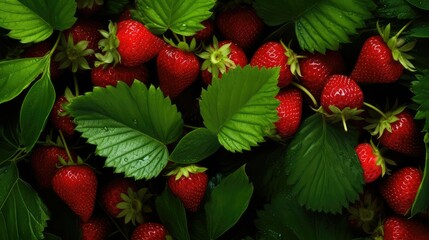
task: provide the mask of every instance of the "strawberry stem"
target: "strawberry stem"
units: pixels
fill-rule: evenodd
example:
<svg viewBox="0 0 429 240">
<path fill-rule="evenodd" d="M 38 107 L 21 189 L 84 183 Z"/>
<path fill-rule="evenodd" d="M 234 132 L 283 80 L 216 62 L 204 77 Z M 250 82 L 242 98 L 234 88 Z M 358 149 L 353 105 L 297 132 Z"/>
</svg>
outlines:
<svg viewBox="0 0 429 240">
<path fill-rule="evenodd" d="M 387 118 L 387 117 L 384 112 L 383 112 L 379 109 L 371 104 L 369 103 L 365 102 L 363 103 L 364 105 L 365 106 L 375 111 L 380 114 L 383 118 Z"/>
<path fill-rule="evenodd" d="M 299 89 L 303 92 L 309 97 L 313 104 L 316 109 L 318 106 L 317 102 L 313 95 L 306 88 L 300 84 L 297 83 L 293 81 L 292 80 L 291 84 Z"/>
<path fill-rule="evenodd" d="M 343 126 L 343 127 L 346 133 L 348 130 L 348 129 L 346 121 L 344 114 L 341 114 L 341 118 Z"/>
<path fill-rule="evenodd" d="M 77 78 L 75 73 L 73 73 L 73 79 L 75 92 L 75 96 L 78 96 L 79 94 L 79 88 Z"/>
<path fill-rule="evenodd" d="M 68 148 L 68 146 L 65 139 L 63 134 L 61 130 L 59 130 L 59 134 L 64 147 L 66 152 L 70 162 L 71 160 L 73 163 L 73 161 L 72 157 Z"/>
</svg>

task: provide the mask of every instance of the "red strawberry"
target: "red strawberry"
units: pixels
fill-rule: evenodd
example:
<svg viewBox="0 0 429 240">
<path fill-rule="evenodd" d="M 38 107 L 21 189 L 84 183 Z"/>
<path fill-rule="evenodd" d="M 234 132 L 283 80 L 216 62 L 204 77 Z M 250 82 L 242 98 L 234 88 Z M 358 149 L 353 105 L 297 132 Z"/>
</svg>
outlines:
<svg viewBox="0 0 429 240">
<path fill-rule="evenodd" d="M 391 216 L 386 218 L 383 224 L 383 230 L 384 240 L 425 240 L 429 239 L 429 226 L 415 219 L 408 219 L 403 217 L 395 216 Z"/>
<path fill-rule="evenodd" d="M 224 39 L 228 39 L 235 43 L 241 48 L 248 49 L 256 44 L 260 37 L 264 29 L 264 24 L 261 18 L 257 15 L 255 11 L 251 6 L 245 5 L 238 5 L 234 7 L 229 8 L 216 14 L 216 27 L 220 32 Z"/>
<path fill-rule="evenodd" d="M 67 114 L 64 109 L 64 105 L 68 103 L 71 94 L 72 93 L 68 90 L 67 89 L 65 95 L 60 96 L 55 102 L 53 108 L 52 107 L 50 118 L 51 122 L 56 129 L 60 130 L 68 136 L 72 136 L 74 134 L 75 130 L 75 124 L 72 119 L 71 116 L 67 115 Z"/>
<path fill-rule="evenodd" d="M 359 86 L 350 78 L 344 75 L 332 75 L 328 80 L 326 84 L 323 89 L 321 97 L 321 105 L 326 112 L 332 112 L 329 106 L 334 106 L 341 110 L 347 107 L 351 109 L 358 109 L 362 108 L 363 104 L 363 93 Z"/>
<path fill-rule="evenodd" d="M 279 119 L 275 124 L 278 134 L 282 137 L 290 137 L 295 134 L 299 127 L 301 122 L 302 112 L 302 104 L 303 98 L 301 93 L 299 89 L 293 88 L 289 88 L 280 91 L 276 97 L 280 102 L 279 106 L 277 108 Z"/>
<path fill-rule="evenodd" d="M 86 165 L 68 165 L 60 168 L 53 177 L 52 182 L 53 189 L 60 198 L 69 206 L 72 211 L 80 217 L 83 222 L 87 222 L 92 215 L 95 203 L 97 186 L 97 178 L 93 169 Z"/>
<path fill-rule="evenodd" d="M 59 158 L 63 158 L 66 162 L 70 160 L 65 149 L 57 146 L 39 146 L 34 149 L 31 155 L 31 164 L 36 181 L 38 186 L 43 189 L 47 189 L 51 187 L 52 179 L 58 169 L 60 162 Z"/>
<path fill-rule="evenodd" d="M 195 40 L 193 40 L 190 45 L 183 42 L 178 44 L 178 46 L 166 45 L 159 53 L 156 60 L 156 64 L 160 87 L 165 96 L 169 96 L 171 98 L 177 97 L 182 91 L 188 87 L 198 78 L 200 66 L 197 56 L 192 52 L 195 47 Z"/>
<path fill-rule="evenodd" d="M 204 26 L 204 29 L 201 30 L 197 32 L 196 33 L 193 37 L 197 40 L 195 41 L 203 42 L 208 41 L 213 38 L 215 25 L 214 27 L 214 21 L 210 18 L 208 19 L 207 19 L 200 23 Z"/>
<path fill-rule="evenodd" d="M 221 78 L 222 74 L 226 73 L 229 69 L 233 69 L 239 66 L 245 66 L 248 62 L 247 57 L 243 50 L 234 43 L 230 41 L 224 41 L 218 42 L 216 37 L 214 37 L 212 45 L 207 46 L 204 52 L 197 55 L 204 60 L 204 61 L 201 67 L 202 73 L 202 78 L 205 84 L 208 85 L 210 84 L 213 78 Z"/>
<path fill-rule="evenodd" d="M 390 23 L 383 31 L 379 26 L 377 22 L 377 28 L 379 31 L 380 35 L 369 37 L 364 43 L 354 68 L 350 77 L 359 83 L 389 83 L 397 81 L 403 73 L 404 68 L 413 71 L 415 70 L 413 64 L 408 60 L 413 58 L 404 52 L 409 51 L 414 47 L 415 42 L 405 43 L 405 39 L 398 39 L 400 34 L 408 24 L 403 28 L 393 37 L 389 39 L 390 35 Z"/>
<path fill-rule="evenodd" d="M 81 240 L 103 240 L 107 239 L 111 229 L 111 226 L 109 220 L 105 218 L 92 218 L 86 222 L 81 224 L 82 237 Z"/>
<path fill-rule="evenodd" d="M 23 57 L 28 58 L 37 57 L 41 57 L 47 54 L 53 48 L 53 44 L 51 43 L 47 40 L 34 44 L 27 48 L 23 54 Z M 51 60 L 50 65 L 50 76 L 52 80 L 55 80 L 59 78 L 62 73 L 62 71 L 59 67 L 59 63 L 55 61 Z"/>
<path fill-rule="evenodd" d="M 361 166 L 363 170 L 363 175 L 365 183 L 370 183 L 376 180 L 381 176 L 385 176 L 384 175 L 386 171 L 386 166 L 385 161 L 377 147 L 376 147 L 371 140 L 371 143 L 360 143 L 355 147 L 355 151 L 359 160 Z"/>
<path fill-rule="evenodd" d="M 103 188 L 101 192 L 101 201 L 104 208 L 109 215 L 113 217 L 117 217 L 121 212 L 122 210 L 117 207 L 118 204 L 124 201 L 120 194 L 127 194 L 128 190 L 135 191 L 135 183 L 128 179 L 119 178 L 115 178 L 107 183 Z"/>
<path fill-rule="evenodd" d="M 288 47 L 287 47 L 281 42 L 270 41 L 270 42 L 265 43 L 258 48 L 252 57 L 250 61 L 250 65 L 254 66 L 270 68 L 275 67 L 280 67 L 280 73 L 278 81 L 278 87 L 285 87 L 291 83 L 295 74 L 301 75 L 300 74 L 298 59 L 302 57 L 297 55 Z"/>
<path fill-rule="evenodd" d="M 398 214 L 406 215 L 410 209 L 413 203 L 417 193 L 419 187 L 422 180 L 422 172 L 418 169 L 414 167 L 404 167 L 395 172 L 390 176 L 383 181 L 380 186 L 380 192 L 383 197 L 392 210 Z"/>
<path fill-rule="evenodd" d="M 120 13 L 120 14 L 118 18 L 119 23 L 121 21 L 128 20 L 132 20 L 131 10 L 128 8 L 124 10 Z"/>
<path fill-rule="evenodd" d="M 131 239 L 132 240 L 164 240 L 169 238 L 169 236 L 166 228 L 161 224 L 153 222 L 146 222 L 136 227 L 132 234 Z"/>
<path fill-rule="evenodd" d="M 124 66 L 120 64 L 113 66 L 99 66 L 91 69 L 91 80 L 93 85 L 96 86 L 106 87 L 108 85 L 116 86 L 118 81 L 122 81 L 130 85 L 132 84 L 135 79 L 136 79 L 142 82 L 147 82 L 149 72 L 147 66 L 143 64 L 137 66 L 129 67 Z"/>
<path fill-rule="evenodd" d="M 301 74 L 300 83 L 309 90 L 316 99 L 319 100 L 324 86 L 331 75 L 337 74 L 341 74 L 345 72 L 344 60 L 340 52 L 336 51 L 328 51 L 324 54 L 318 53 L 311 53 L 309 54 L 299 62 L 300 70 Z"/>
<path fill-rule="evenodd" d="M 185 208 L 192 212 L 196 212 L 198 209 L 205 194 L 208 182 L 208 176 L 204 171 L 207 169 L 205 168 L 198 167 L 194 165 L 192 165 L 185 167 L 180 167 L 176 169 L 169 173 L 168 185 L 173 194 L 179 198 L 182 202 Z"/>
</svg>

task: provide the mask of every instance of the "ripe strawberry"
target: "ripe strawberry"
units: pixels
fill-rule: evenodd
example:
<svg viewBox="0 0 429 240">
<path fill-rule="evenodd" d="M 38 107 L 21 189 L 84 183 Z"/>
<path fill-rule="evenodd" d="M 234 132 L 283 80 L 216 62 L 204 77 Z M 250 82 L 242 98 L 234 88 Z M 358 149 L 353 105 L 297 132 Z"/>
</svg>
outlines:
<svg viewBox="0 0 429 240">
<path fill-rule="evenodd" d="M 213 78 L 221 78 L 222 74 L 226 73 L 229 69 L 233 69 L 239 66 L 245 66 L 248 62 L 247 57 L 243 50 L 234 43 L 230 41 L 224 41 L 218 42 L 217 38 L 214 36 L 212 45 L 206 47 L 205 51 L 197 55 L 204 60 L 201 67 L 202 72 L 201 76 L 205 84 L 208 85 L 210 84 Z"/>
<path fill-rule="evenodd" d="M 168 234 L 167 229 L 161 224 L 153 222 L 146 222 L 136 227 L 132 234 L 131 239 L 132 240 L 160 240 L 171 239 L 171 238 Z"/>
<path fill-rule="evenodd" d="M 345 71 L 344 61 L 342 56 L 340 52 L 336 51 L 328 51 L 324 54 L 320 53 L 310 53 L 305 56 L 299 63 L 301 75 L 300 79 L 300 83 L 315 97 L 315 99 L 319 100 L 324 86 L 331 75 L 338 74 L 343 74 Z"/>
<path fill-rule="evenodd" d="M 80 217 L 83 222 L 87 222 L 92 215 L 95 203 L 97 186 L 97 178 L 93 169 L 86 165 L 68 165 L 60 168 L 53 177 L 52 182 L 53 189 L 60 198 L 69 206 L 72 211 Z"/>
<path fill-rule="evenodd" d="M 196 33 L 193 37 L 199 42 L 204 42 L 208 41 L 213 38 L 215 25 L 214 21 L 210 18 L 201 22 L 201 23 L 204 27 L 205 28 L 197 32 Z"/>
<path fill-rule="evenodd" d="M 131 67 L 127 67 L 120 64 L 113 66 L 99 66 L 91 69 L 91 80 L 93 85 L 96 86 L 106 87 L 108 85 L 116 86 L 118 81 L 122 81 L 130 85 L 132 84 L 135 79 L 136 79 L 142 82 L 147 82 L 149 73 L 147 66 L 143 64 Z"/>
<path fill-rule="evenodd" d="M 415 219 L 408 219 L 403 217 L 395 216 L 391 216 L 386 218 L 383 224 L 383 234 L 384 240 L 424 240 L 429 239 L 429 230 L 428 225 Z"/>
<path fill-rule="evenodd" d="M 117 207 L 118 204 L 124 201 L 120 194 L 127 194 L 128 190 L 135 191 L 135 182 L 128 179 L 120 178 L 115 178 L 106 184 L 101 191 L 101 202 L 104 208 L 109 215 L 113 217 L 117 217 L 121 213 L 121 209 Z"/>
<path fill-rule="evenodd" d="M 295 54 L 290 47 L 286 47 L 282 42 L 271 41 L 266 43 L 265 43 L 258 48 L 252 57 L 250 61 L 250 65 L 254 66 L 270 68 L 275 67 L 280 67 L 280 73 L 278 81 L 278 87 L 285 87 L 291 83 L 295 74 L 301 75 L 299 67 L 298 59 L 303 57 Z"/>
<path fill-rule="evenodd" d="M 364 43 L 354 68 L 351 74 L 351 78 L 355 80 L 358 83 L 389 83 L 397 81 L 403 73 L 404 68 L 411 71 L 415 70 L 413 64 L 409 61 L 412 57 L 404 52 L 410 51 L 414 46 L 415 42 L 405 43 L 405 39 L 398 39 L 400 34 L 408 24 L 403 28 L 394 36 L 390 39 L 390 23 L 386 28 L 382 30 L 377 23 L 377 28 L 380 35 L 369 37 Z"/>
<path fill-rule="evenodd" d="M 47 40 L 41 42 L 33 44 L 26 49 L 23 54 L 23 57 L 28 58 L 37 57 L 41 57 L 47 54 L 53 48 L 53 44 L 51 43 Z M 59 63 L 51 60 L 50 65 L 50 76 L 52 80 L 56 80 L 60 77 L 62 73 L 62 69 L 59 69 Z"/>
<path fill-rule="evenodd" d="M 196 41 L 194 39 L 189 46 L 186 42 L 182 42 L 177 45 L 166 45 L 159 53 L 156 60 L 156 64 L 160 87 L 166 97 L 168 95 L 171 99 L 177 97 L 182 91 L 188 87 L 198 78 L 200 66 L 200 63 L 196 55 L 192 52 L 195 48 Z"/>
<path fill-rule="evenodd" d="M 55 102 L 53 107 L 51 111 L 50 118 L 52 125 L 58 130 L 60 130 L 68 136 L 72 136 L 74 134 L 75 130 L 75 126 L 76 126 L 72 119 L 70 115 L 68 115 L 64 109 L 64 105 L 68 103 L 72 97 L 71 91 L 67 88 L 65 94 L 60 96 Z"/>
<path fill-rule="evenodd" d="M 107 239 L 111 229 L 110 221 L 106 218 L 91 218 L 86 222 L 81 224 L 82 237 L 81 240 L 103 240 Z"/>
<path fill-rule="evenodd" d="M 419 187 L 422 180 L 422 172 L 418 169 L 414 167 L 403 167 L 395 172 L 387 178 L 383 180 L 380 186 L 380 192 L 390 208 L 395 212 L 402 215 L 406 215 L 410 209 L 413 203 L 417 193 Z"/>
<path fill-rule="evenodd" d="M 52 179 L 58 169 L 60 162 L 59 158 L 63 158 L 66 162 L 70 160 L 65 149 L 61 147 L 55 146 L 37 146 L 34 150 L 31 155 L 31 164 L 36 181 L 37 185 L 42 189 L 49 189 L 51 186 Z"/>
<path fill-rule="evenodd" d="M 196 212 L 198 209 L 203 198 L 204 197 L 208 182 L 208 177 L 205 172 L 206 168 L 198 167 L 194 165 L 192 165 L 185 167 L 180 167 L 176 169 L 169 173 L 168 185 L 173 194 L 179 198 L 182 202 L 185 208 L 192 212 Z"/>
<path fill-rule="evenodd" d="M 355 148 L 356 153 L 363 171 L 364 183 L 370 183 L 376 180 L 381 176 L 383 176 L 386 172 L 386 167 L 385 160 L 376 146 L 375 146 L 371 140 L 371 143 L 362 143 L 358 144 Z"/>
<path fill-rule="evenodd" d="M 264 24 L 261 18 L 257 15 L 255 11 L 251 6 L 247 5 L 237 5 L 217 13 L 216 18 L 216 27 L 220 32 L 224 39 L 228 39 L 235 43 L 241 48 L 248 49 L 255 45 L 259 39 L 264 29 Z"/>
<path fill-rule="evenodd" d="M 299 89 L 293 88 L 288 88 L 280 91 L 276 97 L 280 102 L 279 106 L 277 107 L 277 111 L 279 119 L 275 124 L 277 131 L 280 136 L 285 138 L 290 137 L 295 134 L 299 127 L 301 122 L 302 112 L 302 104 L 303 98 L 301 93 Z"/>
</svg>

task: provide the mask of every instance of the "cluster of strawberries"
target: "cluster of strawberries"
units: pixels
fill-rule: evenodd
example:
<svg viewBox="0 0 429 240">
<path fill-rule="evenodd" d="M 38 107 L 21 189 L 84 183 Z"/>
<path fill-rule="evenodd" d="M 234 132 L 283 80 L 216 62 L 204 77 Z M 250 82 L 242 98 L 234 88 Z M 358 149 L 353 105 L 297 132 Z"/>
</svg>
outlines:
<svg viewBox="0 0 429 240">
<path fill-rule="evenodd" d="M 93 86 L 104 87 L 122 81 L 130 84 L 135 80 L 159 85 L 164 94 L 174 100 L 194 84 L 208 86 L 214 78 L 221 79 L 224 73 L 239 66 L 248 65 L 269 68 L 280 67 L 278 85 L 281 89 L 276 98 L 280 101 L 278 108 L 277 135 L 283 139 L 291 138 L 299 129 L 303 113 L 304 100 L 306 96 L 311 100 L 312 108 L 325 116 L 327 120 L 342 121 L 347 132 L 347 121 L 360 127 L 363 119 L 371 123 L 365 128 L 370 137 L 364 139 L 355 149 L 362 166 L 365 183 L 369 184 L 378 180 L 387 172 L 386 163 L 394 164 L 383 156 L 377 145 L 410 157 L 422 156 L 424 152 L 422 137 L 409 110 L 402 106 L 385 113 L 365 101 L 362 85 L 391 83 L 398 80 L 405 70 L 414 71 L 413 66 L 404 52 L 410 50 L 412 43 L 401 45 L 398 39 L 403 29 L 390 39 L 390 32 L 380 29 L 380 35 L 370 37 L 364 43 L 352 72 L 347 75 L 342 54 L 336 50 L 323 53 L 297 53 L 281 41 L 269 41 L 257 46 L 260 41 L 266 27 L 251 6 L 245 5 L 217 12 L 214 19 L 210 18 L 201 23 L 206 27 L 194 36 L 181 39 L 173 34 L 174 40 L 153 35 L 140 21 L 133 20 L 129 10 L 124 11 L 115 21 L 106 22 L 94 16 L 101 6 L 95 5 L 90 9 L 80 8 L 77 22 L 69 29 L 61 33 L 61 40 L 51 63 L 51 77 L 55 83 L 67 70 L 77 76 L 88 73 Z M 65 114 L 63 106 L 75 96 L 67 89 L 57 100 L 51 113 L 51 125 L 61 133 L 61 141 L 38 146 L 32 154 L 31 163 L 39 189 L 52 189 L 82 220 L 83 239 L 104 239 L 108 237 L 110 220 L 97 217 L 93 214 L 98 191 L 103 208 L 109 216 L 139 225 L 134 230 L 131 239 L 165 239 L 168 235 L 166 228 L 159 223 L 143 221 L 143 213 L 151 210 L 145 203 L 151 197 L 147 188 L 138 189 L 137 184 L 129 179 L 118 177 L 104 184 L 99 191 L 95 169 L 85 164 L 65 143 L 75 136 L 73 120 Z M 380 190 L 382 197 L 395 214 L 408 215 L 422 179 L 422 171 L 413 166 L 405 166 L 380 179 Z M 197 211 L 207 188 L 208 177 L 205 168 L 192 165 L 173 170 L 167 182 L 172 192 L 181 199 L 186 209 L 193 212 Z M 428 231 L 421 222 L 391 215 L 384 222 L 384 239 L 419 239 L 406 237 L 411 233 L 415 236 L 429 237 Z M 42 56 L 54 47 L 48 40 L 33 45 L 26 50 L 24 57 Z M 366 205 L 358 204 L 351 209 L 353 222 L 358 225 L 365 225 L 377 218 L 365 219 L 360 210 L 373 211 Z M 370 120 L 365 110 L 377 112 L 380 116 Z M 218 41 L 214 36 L 215 32 L 222 40 Z M 375 232 L 367 226 L 368 232 Z M 76 80 L 75 88 L 80 84 Z"/>
</svg>

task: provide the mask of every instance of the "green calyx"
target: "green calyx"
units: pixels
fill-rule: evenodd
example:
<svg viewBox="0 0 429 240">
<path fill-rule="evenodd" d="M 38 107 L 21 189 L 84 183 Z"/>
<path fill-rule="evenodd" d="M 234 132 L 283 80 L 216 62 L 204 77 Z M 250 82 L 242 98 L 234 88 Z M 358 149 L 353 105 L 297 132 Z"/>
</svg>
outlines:
<svg viewBox="0 0 429 240">
<path fill-rule="evenodd" d="M 104 0 L 78 0 L 76 1 L 78 9 L 87 8 L 92 9 L 94 5 L 102 5 L 104 4 Z"/>
<path fill-rule="evenodd" d="M 342 122 L 344 130 L 347 132 L 348 130 L 347 124 L 347 120 L 362 120 L 363 118 L 359 116 L 364 110 L 355 108 L 345 107 L 344 109 L 340 109 L 334 105 L 330 105 L 328 109 L 332 112 L 331 113 L 327 112 L 322 106 L 317 109 L 312 109 L 315 111 L 320 113 L 324 115 L 325 119 L 333 123 Z"/>
<path fill-rule="evenodd" d="M 399 114 L 403 111 L 405 110 L 406 106 L 403 106 L 396 108 L 392 111 L 384 113 L 373 106 L 367 103 L 363 103 L 366 104 L 364 105 L 378 112 L 381 116 L 382 117 L 376 118 L 372 118 L 365 120 L 370 124 L 363 128 L 369 131 L 371 135 L 375 136 L 376 135 L 380 138 L 384 132 L 385 131 L 391 132 L 392 131 L 391 126 L 391 124 L 399 120 L 397 116 Z"/>
<path fill-rule="evenodd" d="M 305 56 L 296 54 L 291 48 L 290 46 L 292 41 L 289 42 L 288 46 L 286 46 L 281 40 L 280 42 L 281 44 L 285 50 L 285 53 L 284 53 L 288 58 L 287 63 L 290 67 L 290 70 L 292 74 L 296 76 L 296 75 L 301 77 L 302 75 L 300 69 L 299 63 L 299 59 L 307 57 Z"/>
<path fill-rule="evenodd" d="M 164 41 L 171 45 L 172 46 L 186 52 L 191 52 L 195 51 L 196 47 L 196 41 L 193 37 L 190 43 L 187 43 L 186 39 L 183 35 L 183 40 L 180 40 L 178 36 L 177 35 L 173 33 L 178 43 L 176 43 L 171 39 L 169 39 L 164 36 Z"/>
<path fill-rule="evenodd" d="M 382 209 L 382 204 L 378 200 L 378 199 L 373 197 L 370 193 L 364 193 L 363 199 L 354 206 L 348 208 L 348 212 L 350 213 L 349 220 L 356 222 L 358 227 L 362 228 L 364 232 L 369 234 L 374 233 L 377 226 L 378 221 L 379 221 L 378 217 Z"/>
<path fill-rule="evenodd" d="M 181 178 L 182 176 L 187 177 L 192 173 L 192 174 L 204 172 L 208 169 L 204 167 L 200 167 L 196 165 L 192 164 L 193 165 L 184 166 L 180 166 L 178 167 L 166 174 L 168 176 L 175 175 L 175 180 L 177 180 Z"/>
<path fill-rule="evenodd" d="M 236 64 L 228 57 L 231 52 L 231 48 L 230 50 L 231 43 L 224 44 L 220 48 L 217 38 L 213 36 L 213 43 L 205 48 L 205 51 L 197 55 L 204 60 L 202 64 L 201 70 L 206 70 L 212 74 L 213 78 L 218 78 L 219 73 L 224 74 L 228 69 L 232 69 L 236 68 Z"/>
<path fill-rule="evenodd" d="M 76 45 L 71 34 L 69 34 L 67 38 L 63 33 L 61 37 L 61 42 L 58 48 L 58 53 L 54 56 L 54 61 L 60 62 L 59 68 L 62 69 L 70 67 L 72 72 L 76 73 L 78 69 L 88 70 L 90 67 L 85 57 L 94 54 L 94 50 L 87 48 L 89 42 L 85 40 L 78 42 Z"/>
<path fill-rule="evenodd" d="M 123 201 L 117 204 L 117 208 L 123 210 L 115 217 L 120 218 L 124 218 L 125 225 L 130 222 L 134 225 L 142 223 L 144 222 L 143 213 L 147 213 L 152 212 L 151 207 L 146 203 L 153 195 L 148 192 L 148 188 L 142 188 L 136 192 L 129 188 L 128 187 L 127 194 L 123 193 L 122 192 L 120 196 Z"/>
<path fill-rule="evenodd" d="M 412 50 L 416 44 L 416 41 L 406 42 L 403 38 L 399 38 L 399 35 L 410 25 L 411 21 L 402 28 L 392 37 L 390 39 L 391 28 L 389 23 L 383 30 L 377 21 L 377 29 L 384 41 L 388 46 L 391 50 L 394 61 L 399 61 L 404 68 L 410 71 L 416 71 L 415 66 L 409 61 L 414 57 L 406 53 Z"/>
<path fill-rule="evenodd" d="M 110 22 L 108 26 L 108 31 L 103 30 L 99 30 L 100 34 L 105 38 L 101 39 L 98 43 L 100 49 L 102 53 L 96 53 L 95 55 L 98 60 L 94 62 L 95 67 L 104 66 L 111 64 L 115 65 L 121 62 L 121 57 L 117 49 L 119 46 L 119 40 L 116 35 L 117 33 L 117 24 L 112 22 Z"/>
<path fill-rule="evenodd" d="M 389 175 L 390 171 L 387 167 L 387 163 L 388 164 L 393 166 L 397 164 L 392 160 L 384 157 L 383 157 L 381 152 L 371 139 L 370 142 L 370 146 L 371 144 L 373 154 L 377 157 L 376 164 L 376 165 L 381 167 L 382 171 L 381 177 L 383 177 L 387 172 Z"/>
</svg>

